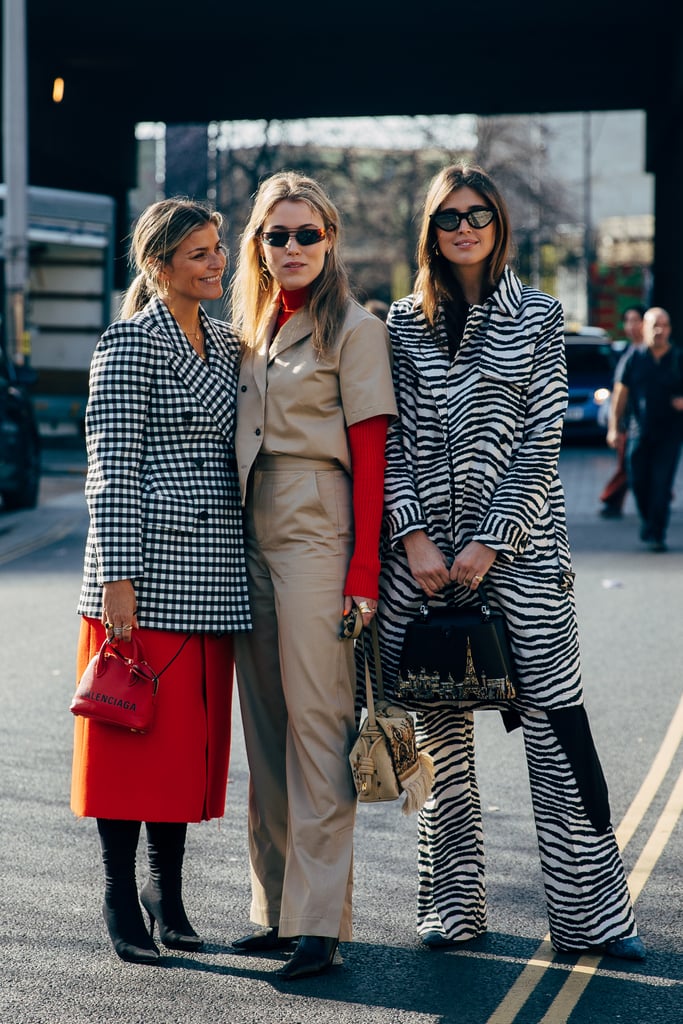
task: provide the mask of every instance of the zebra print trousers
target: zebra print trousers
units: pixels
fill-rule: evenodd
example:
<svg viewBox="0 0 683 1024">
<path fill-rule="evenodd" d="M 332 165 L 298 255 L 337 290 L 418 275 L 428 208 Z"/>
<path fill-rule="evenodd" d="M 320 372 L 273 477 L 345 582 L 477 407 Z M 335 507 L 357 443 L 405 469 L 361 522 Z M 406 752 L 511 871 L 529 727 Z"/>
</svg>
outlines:
<svg viewBox="0 0 683 1024">
<path fill-rule="evenodd" d="M 579 950 L 636 934 L 637 930 L 623 866 L 612 828 L 599 835 L 586 815 L 571 768 L 543 710 L 520 710 L 552 943 L 557 950 Z M 436 776 L 433 794 L 418 816 L 418 934 L 435 931 L 454 941 L 468 941 L 486 931 L 487 913 L 482 821 L 474 758 L 474 712 L 441 706 L 438 710 L 418 711 L 416 729 L 419 748 L 434 757 Z"/>
</svg>

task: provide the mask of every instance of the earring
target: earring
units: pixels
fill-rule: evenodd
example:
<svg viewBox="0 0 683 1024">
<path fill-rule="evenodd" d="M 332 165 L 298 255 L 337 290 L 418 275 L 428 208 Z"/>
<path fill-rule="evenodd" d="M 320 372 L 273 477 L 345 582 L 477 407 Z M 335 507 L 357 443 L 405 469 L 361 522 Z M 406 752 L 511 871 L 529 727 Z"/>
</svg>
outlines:
<svg viewBox="0 0 683 1024">
<path fill-rule="evenodd" d="M 270 287 L 271 278 L 265 262 L 261 261 L 259 263 L 259 279 L 258 283 L 260 291 L 268 291 Z"/>
<path fill-rule="evenodd" d="M 165 297 L 168 297 L 170 289 L 170 287 L 168 279 L 163 280 L 163 293 Z"/>
</svg>

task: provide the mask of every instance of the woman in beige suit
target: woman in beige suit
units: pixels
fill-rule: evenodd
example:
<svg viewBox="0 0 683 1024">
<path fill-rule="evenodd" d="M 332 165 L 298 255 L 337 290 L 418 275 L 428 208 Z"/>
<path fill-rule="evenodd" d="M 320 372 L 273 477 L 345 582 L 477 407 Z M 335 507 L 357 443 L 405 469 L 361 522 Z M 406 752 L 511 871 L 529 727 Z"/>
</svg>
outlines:
<svg viewBox="0 0 683 1024">
<path fill-rule="evenodd" d="M 386 427 L 395 410 L 386 327 L 352 299 L 339 251 L 339 214 L 317 181 L 287 171 L 268 178 L 259 189 L 242 240 L 233 288 L 234 323 L 242 332 L 244 351 L 238 390 L 237 458 L 246 517 L 246 540 L 253 632 L 240 638 L 236 647 L 237 676 L 250 771 L 249 832 L 252 885 L 251 917 L 259 929 L 232 944 L 246 954 L 290 947 L 298 936 L 295 952 L 278 974 L 288 980 L 323 972 L 333 963 L 339 940 L 351 940 L 352 845 L 356 801 L 347 756 L 356 733 L 354 713 L 355 674 L 352 641 L 338 641 L 341 615 L 356 606 L 368 626 L 377 606 Z"/>
</svg>

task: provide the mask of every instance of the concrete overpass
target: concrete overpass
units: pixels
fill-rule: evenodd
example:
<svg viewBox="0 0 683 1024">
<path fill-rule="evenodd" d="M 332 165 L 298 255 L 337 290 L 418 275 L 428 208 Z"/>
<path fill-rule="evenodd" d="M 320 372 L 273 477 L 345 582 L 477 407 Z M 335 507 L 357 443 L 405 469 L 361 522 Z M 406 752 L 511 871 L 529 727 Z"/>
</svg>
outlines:
<svg viewBox="0 0 683 1024">
<path fill-rule="evenodd" d="M 398 114 L 476 113 L 480 115 L 587 110 L 644 109 L 647 115 L 647 170 L 655 174 L 655 300 L 671 310 L 675 333 L 683 341 L 683 4 L 656 0 L 557 0 L 491 1 L 465 6 L 433 0 L 410 4 L 380 0 L 347 0 L 343 6 L 314 0 L 204 3 L 196 6 L 172 0 L 159 4 L 136 0 L 95 3 L 78 0 L 26 0 L 29 73 L 29 179 L 32 184 L 106 192 L 121 202 L 135 182 L 135 123 L 146 119 L 177 123 L 231 119 Z M 63 102 L 52 102 L 52 82 L 58 75 L 65 81 Z"/>
</svg>

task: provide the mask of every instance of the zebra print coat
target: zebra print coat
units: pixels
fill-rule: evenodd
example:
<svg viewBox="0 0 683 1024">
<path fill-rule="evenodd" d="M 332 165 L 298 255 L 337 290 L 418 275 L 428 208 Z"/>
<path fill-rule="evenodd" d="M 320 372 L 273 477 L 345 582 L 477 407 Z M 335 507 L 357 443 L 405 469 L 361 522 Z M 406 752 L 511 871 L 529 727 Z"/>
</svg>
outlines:
<svg viewBox="0 0 683 1024">
<path fill-rule="evenodd" d="M 406 623 L 415 616 L 425 597 L 410 573 L 401 538 L 415 529 L 424 529 L 450 562 L 470 540 L 477 540 L 498 552 L 487 578 L 487 596 L 507 617 L 519 680 L 519 705 L 529 708 L 557 709 L 582 704 L 579 650 L 563 491 L 557 469 L 567 396 L 563 315 L 559 301 L 527 286 L 507 267 L 496 291 L 482 306 L 471 306 L 460 348 L 451 364 L 443 315 L 431 331 L 415 294 L 392 304 L 387 323 L 393 348 L 395 389 L 400 417 L 389 430 L 385 484 L 386 513 L 379 615 L 386 692 L 392 696 Z M 471 603 L 470 592 L 456 586 L 451 597 L 454 604 Z"/>
</svg>

